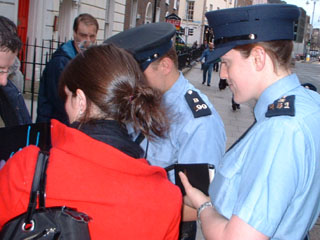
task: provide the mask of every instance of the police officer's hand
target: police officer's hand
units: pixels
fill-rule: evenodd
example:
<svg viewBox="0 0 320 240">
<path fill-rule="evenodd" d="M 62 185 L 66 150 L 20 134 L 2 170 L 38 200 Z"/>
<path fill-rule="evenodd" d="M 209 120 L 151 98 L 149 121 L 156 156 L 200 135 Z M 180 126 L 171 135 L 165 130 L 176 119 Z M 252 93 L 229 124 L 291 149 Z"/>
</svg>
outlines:
<svg viewBox="0 0 320 240">
<path fill-rule="evenodd" d="M 185 189 L 186 195 L 184 198 L 184 203 L 191 207 L 198 209 L 202 204 L 210 200 L 211 199 L 198 189 L 193 187 L 188 180 L 187 176 L 182 172 L 179 172 L 179 176 L 183 185 Z"/>
</svg>

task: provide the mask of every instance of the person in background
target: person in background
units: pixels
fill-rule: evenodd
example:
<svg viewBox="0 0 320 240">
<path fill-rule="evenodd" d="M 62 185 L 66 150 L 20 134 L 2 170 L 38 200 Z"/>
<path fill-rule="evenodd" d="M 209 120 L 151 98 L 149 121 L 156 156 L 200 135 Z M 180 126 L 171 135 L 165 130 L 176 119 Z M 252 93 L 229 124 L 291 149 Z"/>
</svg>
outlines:
<svg viewBox="0 0 320 240">
<path fill-rule="evenodd" d="M 219 72 L 219 64 L 220 60 L 219 60 L 215 62 L 213 68 L 213 69 L 215 72 Z"/>
<path fill-rule="evenodd" d="M 53 55 L 51 60 L 47 63 L 40 80 L 37 111 L 37 122 L 50 122 L 51 119 L 56 119 L 68 125 L 68 118 L 64 108 L 64 104 L 59 96 L 58 89 L 59 78 L 62 72 L 71 59 L 72 59 L 79 53 L 83 51 L 91 45 L 96 43 L 96 39 L 99 28 L 97 20 L 89 14 L 84 13 L 75 18 L 73 26 L 73 39 L 60 46 Z"/>
<path fill-rule="evenodd" d="M 208 98 L 191 84 L 189 82 L 178 69 L 178 58 L 171 39 L 175 34 L 175 28 L 172 24 L 162 22 L 143 25 L 122 32 L 104 41 L 105 45 L 112 43 L 132 53 L 145 75 L 149 85 L 154 88 L 159 90 L 163 95 L 162 106 L 166 108 L 172 120 L 167 138 L 149 142 L 145 138 L 142 142 L 141 145 L 147 154 L 147 159 L 151 165 L 159 166 L 165 168 L 177 163 L 182 164 L 208 163 L 217 166 L 225 151 L 225 147 L 226 137 L 223 122 Z M 196 211 L 186 206 L 183 209 L 183 221 L 186 222 L 181 225 L 180 239 L 194 239 L 196 234 Z M 173 174 L 169 174 L 170 179 L 174 182 Z"/>
<path fill-rule="evenodd" d="M 237 111 L 235 110 L 240 109 L 240 104 L 238 104 L 238 103 L 234 101 L 234 95 L 232 95 L 232 107 L 233 111 Z"/>
<path fill-rule="evenodd" d="M 22 95 L 17 88 L 8 78 L 10 74 L 14 72 L 13 67 L 17 56 L 22 46 L 21 41 L 17 34 L 17 29 L 15 24 L 10 20 L 4 16 L 0 16 L 0 115 L 6 127 L 18 125 L 22 125 L 31 123 L 31 118 Z"/>
<path fill-rule="evenodd" d="M 143 149 L 131 139 L 125 126 L 127 122 L 132 123 L 134 128 L 142 132 L 150 141 L 156 137 L 164 137 L 168 128 L 168 120 L 164 110 L 161 106 L 161 93 L 147 86 L 144 76 L 134 58 L 125 51 L 111 45 L 105 46 L 92 46 L 74 58 L 68 65 L 62 74 L 59 89 L 60 94 L 65 101 L 65 106 L 71 125 L 69 127 L 54 119 L 51 122 L 51 135 L 52 145 L 48 162 L 46 192 L 46 206 L 69 206 L 87 214 L 93 219 L 89 223 L 89 230 L 92 239 L 168 239 L 173 240 L 178 238 L 182 201 L 182 197 L 179 188 L 170 182 L 164 169 L 154 166 L 150 166 L 146 160 L 142 158 L 144 154 Z M 29 145 L 11 157 L 0 171 L 0 228 L 10 219 L 24 212 L 29 201 L 29 196 L 39 148 L 33 145 Z"/>
<path fill-rule="evenodd" d="M 210 41 L 209 46 L 202 54 L 199 60 L 201 63 L 203 60 L 202 67 L 203 75 L 203 79 L 202 84 L 205 84 L 207 81 L 207 86 L 210 86 L 212 73 L 213 69 L 213 67 L 214 63 L 207 63 L 207 60 L 209 57 L 214 51 L 214 47 L 212 41 L 211 43 Z"/>
<path fill-rule="evenodd" d="M 203 51 L 208 48 L 208 41 L 206 40 L 204 40 L 200 47 L 202 51 Z"/>
<path fill-rule="evenodd" d="M 206 13 L 210 27 L 214 29 L 216 50 L 209 63 L 221 56 L 221 77 L 226 78 L 236 102 L 242 103 L 252 99 L 257 100 L 254 110 L 255 122 L 241 138 L 228 151 L 217 168 L 214 179 L 209 188 L 210 199 L 188 183 L 187 179 L 183 173 L 179 173 L 187 193 L 185 201 L 197 209 L 205 239 L 238 239 L 255 240 L 282 239 L 303 240 L 318 218 L 320 210 L 319 200 L 320 196 L 320 94 L 302 87 L 296 74 L 292 74 L 290 66 L 294 35 L 294 25 L 300 14 L 298 6 L 286 4 L 262 4 L 210 12 Z"/>
<path fill-rule="evenodd" d="M 198 45 L 197 41 L 195 41 L 192 46 L 192 49 L 197 49 Z"/>
<path fill-rule="evenodd" d="M 309 83 L 305 83 L 301 84 L 302 86 L 313 91 L 317 92 L 317 89 L 313 84 Z"/>
</svg>

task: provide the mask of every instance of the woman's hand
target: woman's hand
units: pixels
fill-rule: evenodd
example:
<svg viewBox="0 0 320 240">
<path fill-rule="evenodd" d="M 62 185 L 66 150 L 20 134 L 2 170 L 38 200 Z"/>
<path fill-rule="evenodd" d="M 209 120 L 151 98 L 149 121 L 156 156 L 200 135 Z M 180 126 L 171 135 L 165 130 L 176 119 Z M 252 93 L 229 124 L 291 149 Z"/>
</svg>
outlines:
<svg viewBox="0 0 320 240">
<path fill-rule="evenodd" d="M 184 198 L 184 203 L 193 208 L 197 209 L 205 202 L 210 201 L 210 198 L 207 196 L 202 192 L 196 188 L 193 187 L 189 182 L 187 177 L 183 172 L 179 172 L 179 175 L 182 183 L 185 189 L 186 195 Z"/>
</svg>

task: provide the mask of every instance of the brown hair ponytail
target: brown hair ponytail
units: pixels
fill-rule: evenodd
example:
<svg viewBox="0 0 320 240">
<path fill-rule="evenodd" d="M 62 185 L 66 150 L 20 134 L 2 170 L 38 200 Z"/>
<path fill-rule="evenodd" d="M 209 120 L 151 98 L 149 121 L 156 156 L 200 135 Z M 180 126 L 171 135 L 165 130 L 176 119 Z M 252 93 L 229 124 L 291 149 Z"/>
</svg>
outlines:
<svg viewBox="0 0 320 240">
<path fill-rule="evenodd" d="M 71 92 L 75 94 L 77 89 L 81 89 L 86 95 L 88 105 L 84 117 L 79 121 L 82 123 L 95 119 L 112 119 L 124 124 L 131 123 L 136 131 L 140 131 L 149 139 L 155 136 L 163 137 L 168 129 L 168 120 L 166 116 L 165 111 L 161 106 L 161 102 L 162 96 L 160 92 L 147 86 L 145 78 L 134 58 L 127 52 L 112 45 L 101 45 L 99 46 L 93 46 L 81 54 L 77 55 L 69 64 L 62 74 L 60 81 L 59 91 L 61 96 L 65 98 L 64 86 L 66 86 Z M 101 112 L 96 116 L 92 116 L 90 109 L 93 103 Z"/>
</svg>

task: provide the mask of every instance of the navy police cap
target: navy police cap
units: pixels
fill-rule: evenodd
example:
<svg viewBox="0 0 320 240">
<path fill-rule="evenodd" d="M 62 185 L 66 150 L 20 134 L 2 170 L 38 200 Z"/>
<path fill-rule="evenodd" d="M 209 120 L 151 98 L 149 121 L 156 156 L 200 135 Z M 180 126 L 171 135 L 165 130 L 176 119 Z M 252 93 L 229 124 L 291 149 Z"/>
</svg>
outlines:
<svg viewBox="0 0 320 240">
<path fill-rule="evenodd" d="M 175 27 L 172 24 L 164 22 L 159 22 L 157 23 L 153 23 L 141 25 L 137 27 L 126 30 L 111 37 L 105 40 L 103 44 L 109 44 L 111 43 L 132 53 L 135 58 L 143 71 L 147 68 L 149 64 L 165 54 L 171 49 L 172 45 L 172 38 L 176 31 Z"/>
<path fill-rule="evenodd" d="M 294 40 L 294 22 L 299 18 L 300 12 L 299 8 L 295 5 L 283 4 L 258 4 L 256 5 L 212 11 L 205 14 L 210 27 L 213 28 L 215 49 L 214 53 L 209 56 L 208 62 L 212 62 L 223 55 L 236 46 L 254 43 L 257 42 L 263 42 L 275 40 Z"/>
</svg>

